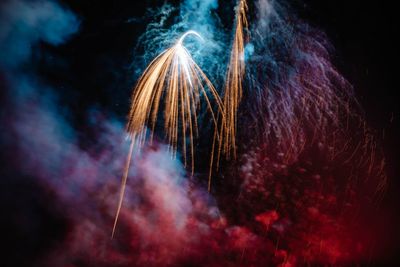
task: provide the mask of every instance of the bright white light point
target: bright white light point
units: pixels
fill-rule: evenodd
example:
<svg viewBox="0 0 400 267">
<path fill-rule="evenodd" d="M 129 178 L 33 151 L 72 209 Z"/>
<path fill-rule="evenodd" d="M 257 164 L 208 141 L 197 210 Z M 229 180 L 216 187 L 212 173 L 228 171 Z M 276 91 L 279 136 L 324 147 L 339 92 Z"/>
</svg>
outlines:
<svg viewBox="0 0 400 267">
<path fill-rule="evenodd" d="M 186 52 L 184 47 L 180 44 L 177 44 L 177 51 L 178 59 L 179 63 L 183 69 L 186 75 L 186 77 L 191 87 L 192 87 L 192 83 L 190 77 L 189 69 L 188 64 L 188 57 L 187 52 Z"/>
<path fill-rule="evenodd" d="M 176 47 L 178 58 L 180 64 L 183 68 L 187 77 L 189 83 L 192 88 L 192 82 L 190 78 L 190 76 L 188 64 L 188 57 L 189 57 L 188 53 L 183 45 L 183 42 L 186 37 L 191 34 L 197 37 L 202 41 L 204 41 L 204 40 L 201 36 L 201 35 L 196 32 L 192 30 L 190 30 L 183 34 L 176 44 Z"/>
</svg>

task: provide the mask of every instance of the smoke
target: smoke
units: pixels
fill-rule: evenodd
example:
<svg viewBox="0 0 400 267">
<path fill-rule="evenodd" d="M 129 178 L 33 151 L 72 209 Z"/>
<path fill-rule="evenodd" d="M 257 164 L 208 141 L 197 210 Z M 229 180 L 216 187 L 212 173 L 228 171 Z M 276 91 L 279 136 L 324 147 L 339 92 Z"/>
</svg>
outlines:
<svg viewBox="0 0 400 267">
<path fill-rule="evenodd" d="M 286 249 L 288 260 L 292 264 L 301 265 L 300 258 L 305 262 L 339 264 L 338 262 L 363 262 L 366 254 L 375 254 L 370 251 L 376 237 L 361 226 L 366 221 L 372 222 L 365 228 L 376 229 L 370 212 L 382 198 L 386 185 L 385 165 L 382 151 L 377 144 L 372 131 L 367 127 L 351 86 L 334 65 L 331 56 L 334 52 L 325 34 L 301 20 L 281 1 L 258 0 L 256 4 L 255 15 L 256 19 L 250 22 L 250 42 L 246 48 L 246 78 L 239 125 L 239 164 L 229 164 L 226 176 L 234 177 L 223 184 L 227 187 L 220 194 L 231 192 L 232 196 L 221 197 L 223 202 L 220 206 L 228 217 L 236 216 L 236 223 L 247 225 L 254 219 L 271 224 L 269 236 L 274 243 Z M 234 210 L 226 205 L 235 200 Z M 260 216 L 265 213 L 270 215 L 266 221 Z M 353 243 L 354 238 L 362 241 Z"/>
<path fill-rule="evenodd" d="M 1 20 L 0 37 L 1 57 L 0 62 L 1 72 L 4 77 L 4 85 L 7 89 L 4 101 L 2 120 L 6 126 L 12 127 L 12 132 L 3 132 L 6 138 L 16 144 L 23 153 L 22 157 L 24 164 L 20 164 L 21 170 L 26 170 L 28 174 L 30 169 L 47 169 L 43 164 L 35 165 L 41 151 L 53 151 L 56 157 L 44 157 L 43 160 L 50 160 L 46 164 L 57 166 L 61 164 L 60 151 L 69 151 L 68 140 L 74 138 L 74 132 L 62 116 L 65 111 L 57 108 L 57 97 L 49 87 L 40 82 L 40 78 L 31 70 L 35 69 L 30 67 L 33 51 L 38 49 L 38 46 L 41 42 L 56 46 L 65 43 L 79 29 L 79 21 L 74 14 L 54 1 L 25 1 L 11 0 L 1 3 Z M 49 132 L 55 135 L 49 136 Z M 62 136 L 62 140 L 57 139 Z M 62 148 L 64 144 L 68 145 Z"/>
<path fill-rule="evenodd" d="M 124 147 L 124 133 L 123 124 L 110 118 L 102 120 L 100 112 L 93 112 L 92 118 L 88 118 L 94 131 L 99 132 L 93 146 L 83 149 L 79 143 L 79 134 L 65 117 L 53 90 L 39 82 L 32 71 L 25 71 L 22 66 L 29 61 L 33 50 L 40 41 L 53 45 L 60 45 L 78 29 L 78 21 L 72 13 L 53 1 L 11 1 L 2 5 L 2 26 L 1 37 L 2 59 L 1 63 L 6 77 L 7 92 L 6 105 L 2 107 L 2 123 L 8 130 L 2 133 L 2 137 L 13 150 L 8 152 L 10 164 L 18 167 L 18 175 L 34 177 L 36 183 L 54 193 L 53 199 L 46 205 L 55 206 L 63 211 L 61 218 L 68 226 L 68 231 L 48 249 L 51 255 L 47 252 L 35 262 L 29 264 L 41 264 L 51 266 L 70 266 L 82 262 L 92 265 L 105 264 L 136 263 L 140 265 L 156 264 L 164 266 L 174 262 L 191 237 L 187 232 L 189 221 L 194 209 L 189 197 L 189 187 L 184 175 L 184 170 L 180 163 L 171 159 L 165 147 L 151 148 L 141 156 L 136 157 L 132 170 L 129 190 L 117 235 L 120 240 L 110 241 L 112 221 L 115 211 L 121 173 L 127 152 Z M 22 260 L 10 257 L 8 264 L 15 266 L 29 262 L 29 258 Z M 127 240 L 119 231 L 129 236 Z M 30 226 L 25 224 L 16 230 Z M 12 221 L 16 211 L 11 214 Z M 96 247 L 91 246 L 97 240 Z"/>
<path fill-rule="evenodd" d="M 0 55 L 2 67 L 17 67 L 30 57 L 33 47 L 40 42 L 45 42 L 54 45 L 59 45 L 63 43 L 74 33 L 79 29 L 79 22 L 75 15 L 55 2 L 51 1 L 31 1 L 7 0 L 0 4 L 0 14 L 2 25 L 0 29 Z"/>
<path fill-rule="evenodd" d="M 7 89 L 0 122 L 8 128 L 2 135 L 2 140 L 6 140 L 8 161 L 19 177 L 32 177 L 34 183 L 53 193 L 47 205 L 56 209 L 37 221 L 20 222 L 20 211 L 11 211 L 9 220 L 17 222 L 16 231 L 22 231 L 43 220 L 60 221 L 68 227 L 59 229 L 62 233 L 49 238 L 46 233 L 52 229 L 39 229 L 34 237 L 46 243 L 43 254 L 18 259 L 12 252 L 5 260 L 6 265 L 72 266 L 91 265 L 95 266 L 114 265 L 165 266 L 175 264 L 181 260 L 189 260 L 188 256 L 196 252 L 204 237 L 210 234 L 211 222 L 220 221 L 219 212 L 206 193 L 190 186 L 180 162 L 172 160 L 164 145 L 149 148 L 134 158 L 128 188 L 119 226 L 114 240 L 110 239 L 112 221 L 114 216 L 121 172 L 127 153 L 125 145 L 123 124 L 111 118 L 103 118 L 100 111 L 89 112 L 88 125 L 97 134 L 93 145 L 83 148 L 79 139 L 79 133 L 68 120 L 63 107 L 59 107 L 60 103 L 53 89 L 43 84 L 31 68 L 25 68 L 38 44 L 42 42 L 59 46 L 77 31 L 79 23 L 74 15 L 54 1 L 11 1 L 1 5 L 2 20 L 1 45 L 3 54 L 1 64 Z M 10 239 L 20 240 L 11 234 Z M 11 251 L 18 249 L 11 245 Z"/>
</svg>

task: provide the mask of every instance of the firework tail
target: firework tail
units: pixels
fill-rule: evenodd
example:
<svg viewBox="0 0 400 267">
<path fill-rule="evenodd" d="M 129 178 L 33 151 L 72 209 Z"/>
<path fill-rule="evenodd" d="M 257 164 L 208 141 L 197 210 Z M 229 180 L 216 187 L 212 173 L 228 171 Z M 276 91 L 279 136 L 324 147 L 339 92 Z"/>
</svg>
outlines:
<svg viewBox="0 0 400 267">
<path fill-rule="evenodd" d="M 124 171 L 121 183 L 119 196 L 117 209 L 114 221 L 111 238 L 113 238 L 118 220 L 124 197 L 125 190 L 126 186 L 127 178 L 128 177 L 130 164 L 132 157 L 134 146 L 134 142 L 131 142 L 129 150 L 127 159 L 125 164 Z"/>
</svg>

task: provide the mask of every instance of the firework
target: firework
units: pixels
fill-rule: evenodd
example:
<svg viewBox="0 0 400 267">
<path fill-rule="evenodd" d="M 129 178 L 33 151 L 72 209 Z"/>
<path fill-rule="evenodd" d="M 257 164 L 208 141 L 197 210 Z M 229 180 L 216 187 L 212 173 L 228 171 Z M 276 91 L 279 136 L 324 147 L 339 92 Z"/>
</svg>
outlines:
<svg viewBox="0 0 400 267">
<path fill-rule="evenodd" d="M 212 155 L 210 163 L 210 168 L 208 182 L 208 191 L 211 191 L 211 183 L 215 145 L 218 140 L 219 146 L 217 155 L 216 164 L 218 169 L 218 167 L 221 151 L 225 153 L 226 157 L 229 159 L 233 151 L 233 157 L 236 158 L 236 139 L 237 111 L 242 95 L 242 81 L 245 73 L 244 52 L 244 30 L 249 26 L 246 18 L 247 6 L 246 0 L 240 0 L 236 10 L 236 25 L 232 48 L 226 77 L 224 99 L 223 98 L 224 113 L 221 118 L 221 123 L 219 133 L 215 132 L 214 135 L 212 147 Z"/>
<path fill-rule="evenodd" d="M 192 174 L 194 169 L 194 139 L 198 134 L 197 111 L 200 106 L 200 96 L 203 96 L 215 126 L 218 124 L 213 110 L 213 106 L 211 100 L 207 95 L 207 87 L 213 98 L 220 113 L 223 109 L 223 104 L 215 88 L 200 67 L 196 64 L 187 50 L 183 45 L 184 38 L 189 35 L 193 35 L 203 40 L 201 36 L 195 31 L 188 31 L 179 39 L 175 45 L 163 52 L 152 61 L 141 76 L 134 90 L 132 97 L 131 109 L 129 114 L 127 128 L 128 136 L 131 141 L 130 149 L 123 176 L 119 201 L 113 228 L 114 233 L 121 207 L 123 198 L 132 154 L 136 145 L 139 148 L 143 146 L 147 139 L 152 142 L 155 129 L 160 114 L 160 105 L 163 99 L 165 100 L 164 115 L 164 126 L 165 134 L 169 144 L 171 155 L 175 158 L 177 152 L 179 137 L 181 137 L 182 156 L 186 167 L 188 158 L 186 148 L 188 140 L 189 144 Z M 148 137 L 148 131 L 150 131 L 150 137 Z"/>
<path fill-rule="evenodd" d="M 242 95 L 242 81 L 245 73 L 244 52 L 244 29 L 246 29 L 248 25 L 246 17 L 247 8 L 247 4 L 246 0 L 240 0 L 236 12 L 236 25 L 230 59 L 227 72 L 225 87 L 224 101 L 225 113 L 225 118 L 222 122 L 220 133 L 220 147 L 229 159 L 232 151 L 235 158 L 236 156 L 236 140 L 237 111 Z"/>
</svg>

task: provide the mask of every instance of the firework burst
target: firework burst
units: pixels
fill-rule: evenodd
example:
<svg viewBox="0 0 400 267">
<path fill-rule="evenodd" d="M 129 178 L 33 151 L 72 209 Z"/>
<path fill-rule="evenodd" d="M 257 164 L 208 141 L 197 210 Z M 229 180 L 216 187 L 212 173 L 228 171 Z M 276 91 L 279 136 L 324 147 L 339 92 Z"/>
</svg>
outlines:
<svg viewBox="0 0 400 267">
<path fill-rule="evenodd" d="M 200 105 L 200 96 L 203 96 L 216 128 L 217 121 L 211 100 L 208 96 L 207 91 L 211 93 L 219 112 L 223 111 L 223 104 L 215 88 L 206 75 L 194 61 L 188 51 L 183 45 L 184 39 L 189 35 L 193 35 L 202 40 L 201 36 L 195 31 L 187 31 L 174 45 L 157 56 L 148 66 L 140 78 L 133 92 L 127 127 L 128 136 L 131 141 L 129 153 L 123 175 L 119 201 L 113 229 L 114 233 L 121 207 L 128 175 L 131 158 L 135 147 L 141 148 L 147 140 L 152 142 L 157 122 L 160 116 L 160 106 L 163 99 L 165 103 L 163 111 L 165 135 L 169 144 L 171 155 L 176 158 L 179 137 L 181 137 L 182 153 L 185 165 L 188 165 L 187 146 L 188 142 L 192 174 L 194 170 L 194 139 L 198 134 L 197 116 Z"/>
</svg>

